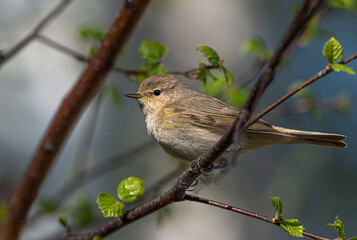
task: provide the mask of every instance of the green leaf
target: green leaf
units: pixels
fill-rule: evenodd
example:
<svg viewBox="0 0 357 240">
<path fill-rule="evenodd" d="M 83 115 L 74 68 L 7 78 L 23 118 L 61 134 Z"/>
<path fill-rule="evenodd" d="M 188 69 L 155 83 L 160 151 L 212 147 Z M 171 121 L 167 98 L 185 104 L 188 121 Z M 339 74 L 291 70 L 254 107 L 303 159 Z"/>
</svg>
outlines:
<svg viewBox="0 0 357 240">
<path fill-rule="evenodd" d="M 121 94 L 119 94 L 119 91 L 117 87 L 113 84 L 103 84 L 101 90 L 103 94 L 104 95 L 108 97 L 113 105 L 115 106 L 119 106 L 121 102 Z"/>
<path fill-rule="evenodd" d="M 97 200 L 98 205 L 102 212 L 104 217 L 114 217 L 123 216 L 124 212 L 124 205 L 123 203 L 119 201 L 108 193 L 107 192 L 103 192 L 98 195 Z"/>
<path fill-rule="evenodd" d="M 357 240 L 357 237 L 353 237 L 348 239 L 346 240 Z"/>
<path fill-rule="evenodd" d="M 231 73 L 226 67 L 222 66 L 222 68 L 226 82 L 228 85 L 232 83 L 234 79 L 233 75 Z"/>
<path fill-rule="evenodd" d="M 97 235 L 93 237 L 92 240 L 101 240 L 102 238 L 98 235 Z"/>
<path fill-rule="evenodd" d="M 280 223 L 280 227 L 282 228 L 291 235 L 297 237 L 303 237 L 303 232 L 304 228 L 302 223 L 301 223 L 296 219 L 283 219 Z"/>
<path fill-rule="evenodd" d="M 279 197 L 270 197 L 272 203 L 277 213 L 278 213 L 280 218 L 282 218 L 282 214 L 283 206 L 281 201 Z"/>
<path fill-rule="evenodd" d="M 103 29 L 101 29 L 91 26 L 85 26 L 81 28 L 80 28 L 79 32 L 81 37 L 84 39 L 94 40 L 97 41 L 101 42 L 103 40 L 107 33 L 107 30 Z"/>
<path fill-rule="evenodd" d="M 331 37 L 325 44 L 323 50 L 323 55 L 327 60 L 330 63 L 334 63 L 342 59 L 343 55 L 343 50 L 341 44 L 333 37 Z"/>
<path fill-rule="evenodd" d="M 40 211 L 43 212 L 48 213 L 56 211 L 58 209 L 59 205 L 57 202 L 50 199 L 45 198 L 40 200 Z"/>
<path fill-rule="evenodd" d="M 341 71 L 346 72 L 350 74 L 355 75 L 355 73 L 353 69 L 343 64 L 335 64 L 337 63 L 333 64 L 332 63 L 331 67 L 334 71 L 339 72 Z"/>
<path fill-rule="evenodd" d="M 197 50 L 200 51 L 208 60 L 211 64 L 219 64 L 220 59 L 218 54 L 215 50 L 208 46 L 204 45 L 197 47 L 196 51 Z"/>
<path fill-rule="evenodd" d="M 68 220 L 67 218 L 63 216 L 59 216 L 58 219 L 59 223 L 65 228 L 68 228 L 69 227 Z"/>
<path fill-rule="evenodd" d="M 239 88 L 229 89 L 225 97 L 228 103 L 229 103 L 233 105 L 237 108 L 241 108 L 244 104 L 249 94 L 249 91 L 245 88 L 241 87 L 237 87 Z"/>
<path fill-rule="evenodd" d="M 143 184 L 144 186 L 144 181 L 138 178 L 134 177 L 129 177 L 129 178 L 122 180 L 118 186 L 118 197 L 123 201 L 130 202 L 134 202 L 143 195 L 144 191 Z"/>
<path fill-rule="evenodd" d="M 335 229 L 338 233 L 340 238 L 345 239 L 345 232 L 344 225 L 338 216 L 337 215 L 333 224 L 332 223 L 328 223 L 327 225 Z"/>
<path fill-rule="evenodd" d="M 167 47 L 163 44 L 159 42 L 143 40 L 139 48 L 139 52 L 142 58 L 148 63 L 155 63 L 159 61 L 166 56 L 166 55 L 168 51 Z"/>
</svg>

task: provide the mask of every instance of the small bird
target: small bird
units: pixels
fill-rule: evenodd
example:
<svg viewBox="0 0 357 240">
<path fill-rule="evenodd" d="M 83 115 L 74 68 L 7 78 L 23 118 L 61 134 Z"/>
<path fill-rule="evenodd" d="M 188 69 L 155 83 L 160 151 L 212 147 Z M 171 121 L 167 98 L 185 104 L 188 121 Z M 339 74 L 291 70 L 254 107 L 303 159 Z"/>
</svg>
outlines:
<svg viewBox="0 0 357 240">
<path fill-rule="evenodd" d="M 161 74 L 146 78 L 139 87 L 137 93 L 126 94 L 125 97 L 135 98 L 138 102 L 142 112 L 145 117 L 148 133 L 155 138 L 166 152 L 182 160 L 191 161 L 208 151 L 224 134 L 233 123 L 239 112 L 237 109 L 215 98 L 191 90 L 181 82 L 169 74 Z M 267 146 L 285 144 L 295 144 L 299 143 L 320 145 L 331 147 L 344 148 L 348 145 L 342 140 L 347 137 L 339 134 L 334 134 L 294 130 L 275 126 L 263 120 L 259 120 L 245 130 L 240 146 L 240 152 L 242 153 Z M 224 160 L 221 165 L 226 165 L 228 161 Z"/>
</svg>

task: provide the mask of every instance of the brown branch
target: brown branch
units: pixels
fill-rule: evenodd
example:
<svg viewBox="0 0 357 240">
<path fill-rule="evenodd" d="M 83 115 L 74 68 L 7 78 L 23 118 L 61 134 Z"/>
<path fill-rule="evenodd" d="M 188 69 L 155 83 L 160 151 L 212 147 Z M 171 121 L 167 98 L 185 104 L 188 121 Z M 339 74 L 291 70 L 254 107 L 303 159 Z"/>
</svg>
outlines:
<svg viewBox="0 0 357 240">
<path fill-rule="evenodd" d="M 191 195 L 185 194 L 183 200 L 191 201 L 205 204 L 223 209 L 237 213 L 251 217 L 258 219 L 262 221 L 267 222 L 273 224 L 280 227 L 280 223 L 273 220 L 275 218 L 270 218 L 265 216 L 235 207 L 224 203 L 222 203 L 204 198 Z M 330 239 L 312 234 L 307 232 L 303 232 L 303 235 L 317 240 L 330 240 Z"/>
<path fill-rule="evenodd" d="M 285 51 L 297 36 L 304 25 L 313 15 L 318 8 L 324 1 L 305 0 L 295 17 L 269 62 L 268 66 L 263 71 L 257 83 L 251 92 L 243 108 L 235 121 L 225 134 L 208 152 L 191 163 L 191 168 L 186 171 L 179 176 L 177 181 L 169 190 L 158 197 L 133 209 L 128 211 L 122 218 L 116 218 L 86 234 L 69 236 L 61 238 L 66 240 L 75 239 L 91 239 L 97 235 L 103 237 L 135 221 L 176 201 L 182 201 L 186 191 L 202 172 L 211 166 L 214 161 L 232 144 L 234 132 L 238 132 L 237 137 L 241 135 L 244 125 L 249 119 L 252 113 L 255 109 L 265 89 L 273 79 L 276 70 Z"/>
<path fill-rule="evenodd" d="M 282 103 L 302 89 L 306 87 L 314 82 L 319 79 L 325 76 L 333 71 L 330 64 L 328 64 L 325 68 L 306 81 L 300 84 L 300 85 L 293 89 L 266 108 L 258 114 L 253 118 L 248 121 L 244 127 L 244 129 L 248 128 L 248 127 L 271 111 L 277 107 Z M 346 64 L 357 58 L 357 52 L 344 60 L 339 62 L 341 64 Z"/>
<path fill-rule="evenodd" d="M 0 240 L 17 239 L 21 229 L 25 222 L 26 216 L 51 165 L 71 128 L 81 111 L 97 92 L 104 80 L 110 68 L 112 67 L 117 56 L 123 48 L 127 40 L 150 0 L 133 0 L 125 3 L 118 15 L 108 34 L 102 43 L 101 47 L 68 96 L 63 102 L 58 110 L 29 166 L 24 175 L 9 204 L 8 212 L 0 232 Z"/>
<path fill-rule="evenodd" d="M 62 0 L 48 15 L 44 17 L 32 31 L 23 39 L 12 48 L 8 51 L 2 54 L 0 52 L 0 66 L 7 61 L 17 54 L 20 50 L 26 46 L 37 37 L 38 34 L 55 18 L 73 1 L 71 0 Z"/>
</svg>

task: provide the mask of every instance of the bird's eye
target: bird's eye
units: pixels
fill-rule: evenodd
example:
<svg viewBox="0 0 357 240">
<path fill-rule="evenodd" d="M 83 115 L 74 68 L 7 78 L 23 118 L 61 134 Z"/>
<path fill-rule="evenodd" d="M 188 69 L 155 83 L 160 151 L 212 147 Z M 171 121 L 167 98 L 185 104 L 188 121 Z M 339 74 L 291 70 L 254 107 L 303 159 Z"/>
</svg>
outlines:
<svg viewBox="0 0 357 240">
<path fill-rule="evenodd" d="M 154 94 L 155 96 L 159 96 L 161 93 L 161 91 L 159 90 L 154 90 Z"/>
</svg>

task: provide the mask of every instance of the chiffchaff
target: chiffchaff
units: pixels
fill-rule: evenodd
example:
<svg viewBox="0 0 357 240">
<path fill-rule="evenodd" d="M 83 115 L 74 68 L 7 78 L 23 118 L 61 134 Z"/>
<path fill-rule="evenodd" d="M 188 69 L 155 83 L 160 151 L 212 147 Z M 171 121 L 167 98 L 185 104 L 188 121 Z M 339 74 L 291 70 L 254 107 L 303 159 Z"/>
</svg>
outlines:
<svg viewBox="0 0 357 240">
<path fill-rule="evenodd" d="M 124 95 L 138 100 L 142 113 L 144 114 L 149 134 L 155 138 L 166 152 L 176 157 L 184 160 L 191 161 L 208 151 L 224 134 L 234 121 L 238 114 L 238 110 L 227 104 L 217 99 L 197 92 L 189 89 L 181 82 L 169 74 L 162 74 L 149 77 L 142 82 L 136 93 Z M 240 146 L 241 152 L 245 152 L 270 145 L 289 144 L 301 143 L 343 148 L 347 146 L 342 140 L 347 137 L 343 135 L 316 132 L 300 131 L 274 126 L 262 120 L 259 120 L 246 130 Z"/>
</svg>

